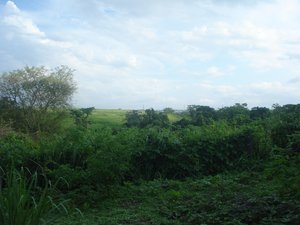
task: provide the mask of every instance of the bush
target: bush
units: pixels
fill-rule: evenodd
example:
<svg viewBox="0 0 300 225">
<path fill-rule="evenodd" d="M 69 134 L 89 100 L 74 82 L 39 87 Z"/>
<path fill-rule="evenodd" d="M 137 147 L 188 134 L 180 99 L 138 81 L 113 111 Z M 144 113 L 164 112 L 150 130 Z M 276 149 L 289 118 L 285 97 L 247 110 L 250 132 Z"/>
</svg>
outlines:
<svg viewBox="0 0 300 225">
<path fill-rule="evenodd" d="M 96 134 L 94 141 L 95 153 L 89 156 L 88 161 L 88 169 L 91 174 L 91 178 L 96 185 L 105 186 L 115 184 L 122 183 L 127 175 L 128 175 L 131 168 L 130 161 L 131 155 L 133 152 L 130 142 L 136 136 L 136 132 L 128 132 L 124 131 L 113 135 L 111 129 L 105 129 Z"/>
<path fill-rule="evenodd" d="M 34 161 L 35 157 L 39 150 L 39 145 L 35 144 L 33 140 L 27 136 L 14 133 L 10 133 L 10 134 L 4 136 L 0 138 L 0 164 L 3 169 L 8 170 L 13 166 L 17 166 L 15 167 L 19 168 L 22 166 L 27 166 L 34 163 Z M 37 166 L 36 164 L 35 167 Z"/>
<path fill-rule="evenodd" d="M 153 128 L 141 130 L 143 134 L 144 142 L 138 147 L 133 156 L 132 160 L 135 171 L 138 171 L 138 177 L 146 179 L 151 179 L 159 177 L 168 178 L 181 178 L 220 173 L 229 169 L 236 169 L 239 167 L 245 167 L 245 159 L 263 159 L 270 155 L 271 144 L 269 136 L 262 127 L 257 126 L 235 129 L 221 122 L 210 125 L 205 125 L 201 127 L 191 127 L 174 131 L 167 129 Z"/>
</svg>

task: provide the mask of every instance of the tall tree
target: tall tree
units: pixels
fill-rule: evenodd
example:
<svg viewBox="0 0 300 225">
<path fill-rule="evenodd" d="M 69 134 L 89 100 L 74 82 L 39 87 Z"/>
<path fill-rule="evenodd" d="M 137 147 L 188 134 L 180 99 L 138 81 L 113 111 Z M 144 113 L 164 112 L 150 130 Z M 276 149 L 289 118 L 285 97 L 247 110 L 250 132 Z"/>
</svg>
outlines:
<svg viewBox="0 0 300 225">
<path fill-rule="evenodd" d="M 76 90 L 76 86 L 73 80 L 73 70 L 66 66 L 61 66 L 51 70 L 50 70 L 42 66 L 40 67 L 27 67 L 2 74 L 0 78 L 0 99 L 2 103 L 7 106 L 7 110 L 13 110 L 13 113 L 10 118 L 16 126 L 21 126 L 21 129 L 24 129 L 30 132 L 36 132 L 44 129 L 58 118 L 59 112 L 63 109 L 67 108 L 70 104 L 72 96 Z M 2 115 L 6 113 L 7 117 L 7 111 L 3 110 Z"/>
</svg>

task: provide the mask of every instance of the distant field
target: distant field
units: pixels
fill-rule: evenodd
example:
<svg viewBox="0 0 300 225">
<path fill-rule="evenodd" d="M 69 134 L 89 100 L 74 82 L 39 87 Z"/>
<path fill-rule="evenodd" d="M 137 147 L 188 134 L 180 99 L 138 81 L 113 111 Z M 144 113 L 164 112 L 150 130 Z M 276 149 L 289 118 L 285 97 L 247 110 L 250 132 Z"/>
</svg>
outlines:
<svg viewBox="0 0 300 225">
<path fill-rule="evenodd" d="M 117 109 L 95 109 L 90 116 L 91 126 L 92 128 L 96 128 L 100 126 L 116 127 L 120 127 L 124 125 L 126 113 L 131 110 Z M 171 123 L 173 123 L 183 118 L 182 116 L 175 113 L 168 113 L 168 117 Z M 72 126 L 74 120 L 70 117 L 64 121 L 64 127 L 66 128 Z"/>
<path fill-rule="evenodd" d="M 94 127 L 101 126 L 118 127 L 122 126 L 125 122 L 125 119 L 126 113 L 131 110 L 115 109 L 95 109 L 92 113 L 90 117 L 91 123 L 93 128 Z M 175 113 L 170 113 L 169 112 L 168 117 L 171 123 L 173 123 L 181 119 L 183 117 Z"/>
<path fill-rule="evenodd" d="M 126 112 L 130 111 L 129 110 L 115 109 L 97 109 L 93 111 L 90 117 L 91 122 L 93 127 L 102 126 L 118 127 L 122 126 L 125 122 L 125 118 Z"/>
<path fill-rule="evenodd" d="M 172 113 L 168 113 L 168 117 L 171 123 L 175 123 L 174 122 L 178 121 L 184 117 L 178 114 Z"/>
</svg>

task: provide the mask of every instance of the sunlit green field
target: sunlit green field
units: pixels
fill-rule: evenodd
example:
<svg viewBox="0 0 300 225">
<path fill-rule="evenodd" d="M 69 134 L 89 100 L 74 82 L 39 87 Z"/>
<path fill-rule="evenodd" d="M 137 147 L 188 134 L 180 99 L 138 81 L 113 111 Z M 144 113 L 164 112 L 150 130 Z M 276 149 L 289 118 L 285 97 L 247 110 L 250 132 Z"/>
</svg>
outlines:
<svg viewBox="0 0 300 225">
<path fill-rule="evenodd" d="M 92 127 L 107 126 L 114 127 L 118 127 L 122 126 L 125 122 L 125 118 L 126 112 L 130 111 L 129 110 L 115 109 L 97 109 L 93 111 L 90 117 L 91 125 Z"/>
<path fill-rule="evenodd" d="M 91 127 L 94 128 L 101 126 L 117 127 L 121 127 L 125 122 L 126 113 L 131 110 L 119 109 L 95 109 L 92 113 L 90 117 Z M 170 113 L 169 112 L 168 117 L 171 123 L 175 122 L 181 119 L 183 117 L 175 113 Z"/>
</svg>

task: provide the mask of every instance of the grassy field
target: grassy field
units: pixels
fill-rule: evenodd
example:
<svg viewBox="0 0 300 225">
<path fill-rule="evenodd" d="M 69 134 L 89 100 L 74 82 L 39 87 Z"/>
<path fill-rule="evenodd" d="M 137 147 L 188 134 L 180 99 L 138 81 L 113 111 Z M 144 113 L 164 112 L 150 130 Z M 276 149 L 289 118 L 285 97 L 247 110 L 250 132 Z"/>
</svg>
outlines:
<svg viewBox="0 0 300 225">
<path fill-rule="evenodd" d="M 174 113 L 168 113 L 168 117 L 171 123 L 175 123 L 174 122 L 178 121 L 183 118 L 181 115 Z"/>
<path fill-rule="evenodd" d="M 92 113 L 90 117 L 91 124 L 92 128 L 95 128 L 101 126 L 117 127 L 121 127 L 125 122 L 125 119 L 126 113 L 131 110 L 115 109 L 95 109 Z M 168 117 L 171 123 L 175 122 L 181 119 L 183 117 L 178 114 L 174 113 L 170 113 L 169 112 Z"/>
<path fill-rule="evenodd" d="M 128 111 L 129 110 L 115 109 L 97 109 L 93 111 L 90 117 L 92 127 L 106 126 L 113 127 L 118 127 L 122 126 L 125 122 L 125 116 Z"/>
</svg>

